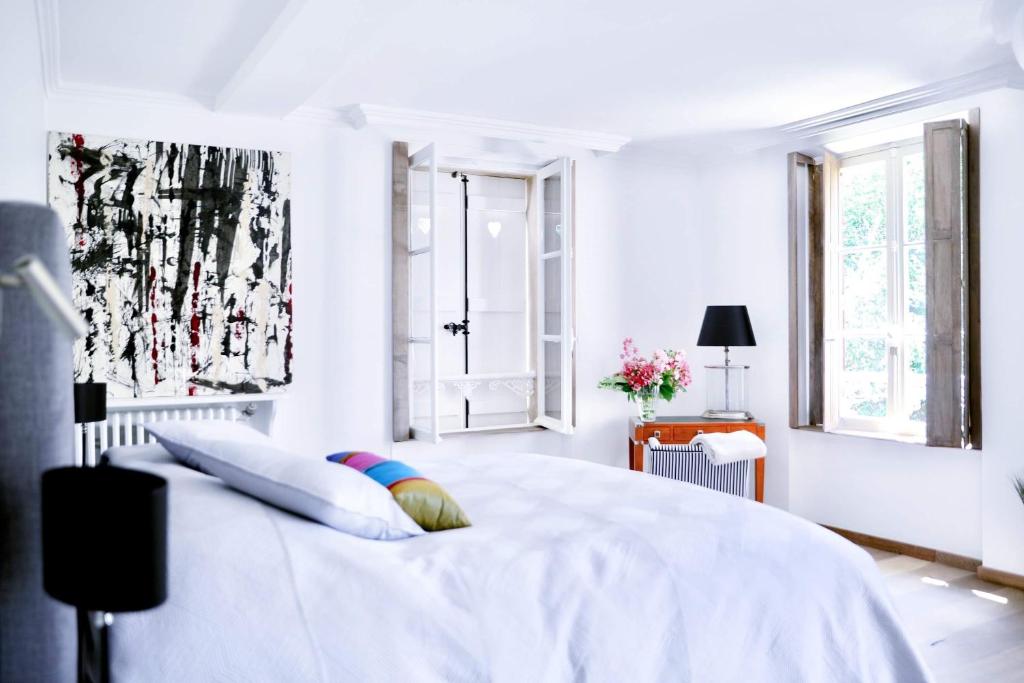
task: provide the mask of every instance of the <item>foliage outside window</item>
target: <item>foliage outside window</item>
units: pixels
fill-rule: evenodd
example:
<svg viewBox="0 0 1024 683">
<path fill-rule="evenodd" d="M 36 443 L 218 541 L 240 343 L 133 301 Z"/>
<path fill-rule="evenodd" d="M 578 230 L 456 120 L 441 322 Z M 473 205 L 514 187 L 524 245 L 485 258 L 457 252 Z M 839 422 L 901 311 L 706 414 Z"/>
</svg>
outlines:
<svg viewBox="0 0 1024 683">
<path fill-rule="evenodd" d="M 920 139 L 874 150 L 849 154 L 841 159 L 838 182 L 838 219 L 827 256 L 836 266 L 838 291 L 832 300 L 838 302 L 836 343 L 839 352 L 826 370 L 825 383 L 834 383 L 833 394 L 838 400 L 839 429 L 881 432 L 918 437 L 923 435 L 926 420 L 925 311 L 926 305 L 923 148 Z"/>
</svg>

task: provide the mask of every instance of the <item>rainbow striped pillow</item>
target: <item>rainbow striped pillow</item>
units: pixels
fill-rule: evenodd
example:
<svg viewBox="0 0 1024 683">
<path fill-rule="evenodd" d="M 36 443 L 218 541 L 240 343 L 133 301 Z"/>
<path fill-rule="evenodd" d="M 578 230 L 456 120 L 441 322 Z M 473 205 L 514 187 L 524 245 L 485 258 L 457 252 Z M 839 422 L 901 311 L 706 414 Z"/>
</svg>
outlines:
<svg viewBox="0 0 1024 683">
<path fill-rule="evenodd" d="M 418 471 L 399 461 L 386 459 L 368 452 L 351 451 L 328 455 L 326 460 L 348 466 L 366 475 L 389 490 L 400 507 L 425 531 L 438 531 L 470 526 L 470 520 L 450 495 L 436 483 L 423 477 Z"/>
</svg>

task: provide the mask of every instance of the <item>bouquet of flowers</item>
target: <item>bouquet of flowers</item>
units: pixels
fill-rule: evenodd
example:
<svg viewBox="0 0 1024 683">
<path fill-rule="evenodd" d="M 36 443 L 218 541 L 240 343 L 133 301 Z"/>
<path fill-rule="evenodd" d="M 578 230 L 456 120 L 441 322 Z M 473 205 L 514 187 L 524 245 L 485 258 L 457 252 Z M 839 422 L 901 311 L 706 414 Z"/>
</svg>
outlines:
<svg viewBox="0 0 1024 683">
<path fill-rule="evenodd" d="M 601 380 L 598 387 L 625 392 L 629 400 L 638 402 L 642 420 L 654 420 L 654 402 L 659 397 L 670 402 L 678 393 L 683 393 L 692 381 L 691 371 L 683 351 L 656 349 L 650 359 L 641 356 L 632 339 L 627 337 L 624 341 L 620 355 L 622 366 L 618 372 Z"/>
</svg>

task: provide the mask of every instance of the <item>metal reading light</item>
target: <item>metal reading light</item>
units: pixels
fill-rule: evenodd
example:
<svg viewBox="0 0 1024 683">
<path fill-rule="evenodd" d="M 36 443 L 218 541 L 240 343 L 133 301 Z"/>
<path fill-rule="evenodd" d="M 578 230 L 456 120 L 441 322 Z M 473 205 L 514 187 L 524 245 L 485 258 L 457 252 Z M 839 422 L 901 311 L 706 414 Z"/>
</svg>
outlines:
<svg viewBox="0 0 1024 683">
<path fill-rule="evenodd" d="M 707 405 L 703 417 L 729 419 L 753 419 L 746 406 L 746 372 L 750 366 L 730 364 L 729 347 L 740 346 L 757 346 L 746 306 L 707 306 L 697 346 L 724 346 L 725 361 L 723 365 L 707 365 Z"/>
<path fill-rule="evenodd" d="M 66 337 L 74 339 L 84 336 L 88 330 L 86 324 L 39 258 L 33 255 L 27 255 L 18 259 L 14 265 L 14 273 L 8 274 L 0 273 L 0 288 L 26 287 L 38 305 Z"/>
<path fill-rule="evenodd" d="M 146 472 L 105 465 L 98 467 L 66 467 L 47 470 L 42 478 L 43 581 L 45 590 L 51 597 L 77 608 L 79 646 L 78 683 L 106 683 L 110 680 L 109 661 L 109 628 L 113 622 L 113 613 L 146 610 L 162 604 L 167 597 L 167 481 Z"/>
</svg>

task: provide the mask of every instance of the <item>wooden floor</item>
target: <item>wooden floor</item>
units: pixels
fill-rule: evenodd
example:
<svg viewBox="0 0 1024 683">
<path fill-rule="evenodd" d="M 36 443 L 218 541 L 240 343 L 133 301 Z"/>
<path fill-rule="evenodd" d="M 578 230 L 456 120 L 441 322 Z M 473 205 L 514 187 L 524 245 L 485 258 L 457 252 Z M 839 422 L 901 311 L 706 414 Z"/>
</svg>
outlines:
<svg viewBox="0 0 1024 683">
<path fill-rule="evenodd" d="M 884 576 L 908 634 L 932 671 L 937 683 L 987 683 L 1024 681 L 1024 591 L 982 581 L 972 572 L 871 548 L 865 548 L 875 559 Z"/>
</svg>

